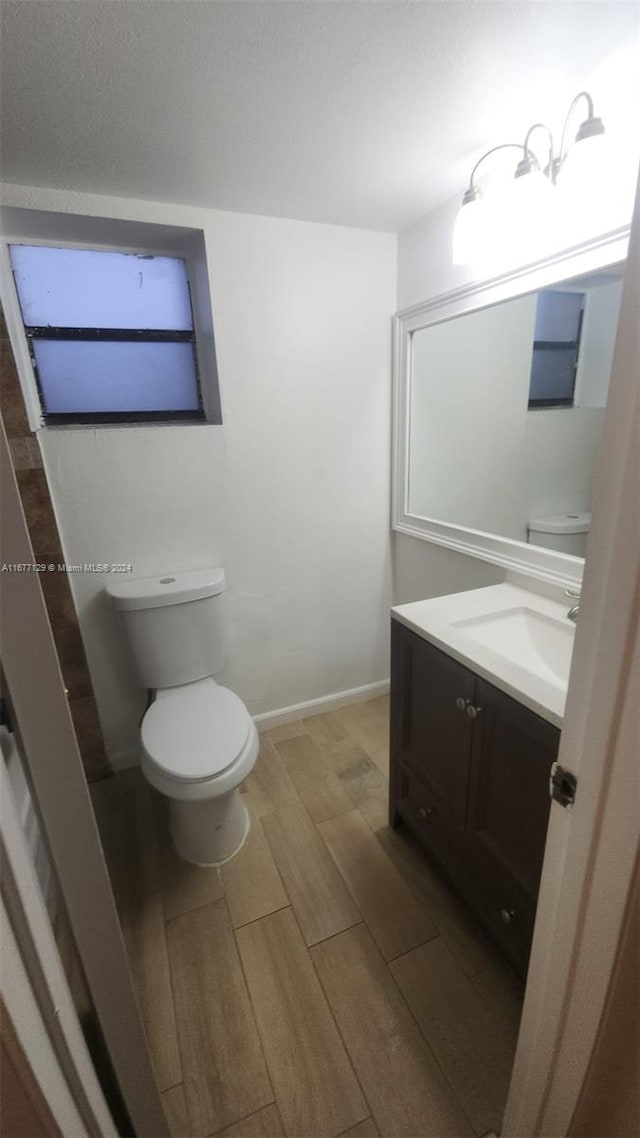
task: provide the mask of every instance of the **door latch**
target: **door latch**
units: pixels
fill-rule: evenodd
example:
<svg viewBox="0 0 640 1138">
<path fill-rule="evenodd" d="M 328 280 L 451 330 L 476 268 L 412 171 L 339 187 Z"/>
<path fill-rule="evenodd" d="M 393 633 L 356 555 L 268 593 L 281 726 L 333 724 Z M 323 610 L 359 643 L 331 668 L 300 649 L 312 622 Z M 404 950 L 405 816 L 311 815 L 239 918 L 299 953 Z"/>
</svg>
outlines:
<svg viewBox="0 0 640 1138">
<path fill-rule="evenodd" d="M 577 786 L 577 777 L 571 772 L 563 768 L 557 761 L 552 764 L 550 775 L 550 795 L 552 799 L 567 809 L 571 809 L 575 801 Z"/>
</svg>

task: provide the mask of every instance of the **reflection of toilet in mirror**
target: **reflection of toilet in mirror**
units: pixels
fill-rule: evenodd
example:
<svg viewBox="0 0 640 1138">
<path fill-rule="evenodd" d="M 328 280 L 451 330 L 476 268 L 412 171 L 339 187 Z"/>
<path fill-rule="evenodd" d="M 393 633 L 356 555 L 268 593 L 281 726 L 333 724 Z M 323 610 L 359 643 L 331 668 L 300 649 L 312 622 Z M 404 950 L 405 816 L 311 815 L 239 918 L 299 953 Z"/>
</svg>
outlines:
<svg viewBox="0 0 640 1138">
<path fill-rule="evenodd" d="M 527 529 L 527 539 L 530 544 L 543 547 L 574 556 L 584 558 L 588 533 L 591 521 L 591 511 L 577 511 L 572 513 L 556 514 L 529 519 Z"/>
</svg>

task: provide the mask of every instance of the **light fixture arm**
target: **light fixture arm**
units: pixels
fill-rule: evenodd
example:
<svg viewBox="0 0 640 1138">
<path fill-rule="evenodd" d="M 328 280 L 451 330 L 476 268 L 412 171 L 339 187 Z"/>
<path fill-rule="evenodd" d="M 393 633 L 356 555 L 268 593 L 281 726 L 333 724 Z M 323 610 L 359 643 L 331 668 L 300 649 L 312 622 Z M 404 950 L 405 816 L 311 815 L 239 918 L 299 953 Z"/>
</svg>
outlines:
<svg viewBox="0 0 640 1138">
<path fill-rule="evenodd" d="M 553 229 L 554 220 L 552 216 L 561 202 L 553 188 L 571 149 L 568 134 L 576 107 L 582 100 L 586 101 L 587 117 L 579 123 L 573 144 L 578 146 L 576 162 L 569 160 L 569 166 L 578 170 L 598 152 L 598 146 L 583 146 L 587 140 L 596 140 L 606 132 L 601 118 L 595 115 L 593 99 L 587 91 L 580 91 L 571 102 L 562 130 L 560 150 L 556 154 L 552 132 L 545 122 L 535 122 L 528 128 L 522 144 L 512 142 L 495 145 L 482 154 L 473 167 L 453 229 L 453 256 L 455 264 L 469 264 L 472 256 L 469 252 L 474 244 L 479 247 L 479 232 L 488 224 L 496 226 L 496 217 L 482 206 L 483 195 L 476 182 L 479 168 L 486 159 L 503 149 L 516 149 L 520 155 L 514 174 L 515 184 L 519 187 L 512 196 L 521 212 L 526 202 L 532 218 L 536 212 L 540 223 L 545 217 Z M 541 161 L 531 147 L 531 140 L 534 133 L 541 130 L 545 132 L 548 149 L 548 162 Z M 519 225 L 526 228 L 526 221 L 520 218 Z M 560 180 L 567 185 L 564 172 Z M 512 219 L 505 224 L 514 228 Z M 509 200 L 505 202 L 509 214 Z"/>
<path fill-rule="evenodd" d="M 587 121 L 594 119 L 594 108 L 593 99 L 587 91 L 581 91 L 576 95 L 571 104 L 567 113 L 563 127 L 561 138 L 561 143 L 558 161 L 558 168 L 560 168 L 566 157 L 566 139 L 568 127 L 574 110 L 579 101 L 584 98 L 587 102 Z"/>
<path fill-rule="evenodd" d="M 475 176 L 478 169 L 482 162 L 491 155 L 498 151 L 508 148 L 515 148 L 520 151 L 524 151 L 524 156 L 527 157 L 526 142 L 524 147 L 518 143 L 503 143 L 495 146 L 486 151 L 478 160 L 474 166 L 471 173 L 467 194 L 471 194 L 471 198 L 476 197 L 479 192 L 474 183 Z"/>
<path fill-rule="evenodd" d="M 545 172 L 548 170 L 548 175 L 551 181 L 555 181 L 554 156 L 554 142 L 552 133 L 549 127 L 545 123 L 539 122 L 535 122 L 528 130 L 525 136 L 524 145 L 524 160 L 528 159 L 532 154 L 535 159 L 537 167 L 540 170 L 540 164 L 529 144 L 530 138 L 534 131 L 541 129 L 546 132 L 548 139 L 548 163 Z"/>
<path fill-rule="evenodd" d="M 468 188 L 464 195 L 463 204 L 467 204 L 480 196 L 480 192 L 474 181 L 479 167 L 488 157 L 501 150 L 516 148 L 523 153 L 515 176 L 530 173 L 533 169 L 540 170 L 541 166 L 536 154 L 532 150 L 530 144 L 531 135 L 537 130 L 544 130 L 548 138 L 548 164 L 544 171 L 551 182 L 555 183 L 557 175 L 566 157 L 566 143 L 568 126 L 576 106 L 582 98 L 587 102 L 587 118 L 580 128 L 578 138 L 602 133 L 604 129 L 601 120 L 594 116 L 594 108 L 593 99 L 587 91 L 581 91 L 574 98 L 569 108 L 562 131 L 560 151 L 558 156 L 554 156 L 554 143 L 552 131 L 545 123 L 536 122 L 527 131 L 523 144 L 513 143 L 498 144 L 485 152 L 474 165 L 470 177 Z"/>
</svg>

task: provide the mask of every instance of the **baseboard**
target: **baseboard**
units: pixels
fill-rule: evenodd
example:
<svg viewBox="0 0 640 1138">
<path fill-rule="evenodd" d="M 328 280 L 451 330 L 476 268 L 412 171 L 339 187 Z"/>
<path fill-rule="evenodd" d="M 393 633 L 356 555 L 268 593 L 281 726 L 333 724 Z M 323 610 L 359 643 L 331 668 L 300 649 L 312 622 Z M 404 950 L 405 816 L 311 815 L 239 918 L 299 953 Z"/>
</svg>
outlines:
<svg viewBox="0 0 640 1138">
<path fill-rule="evenodd" d="M 390 685 L 388 680 L 383 680 L 374 683 L 335 693 L 264 713 L 252 715 L 259 731 L 265 731 L 283 724 L 316 715 L 337 710 L 350 704 L 368 701 L 388 693 Z M 140 765 L 140 751 L 136 747 L 119 752 L 110 754 L 108 758 L 112 769 L 116 772 Z"/>
<path fill-rule="evenodd" d="M 259 731 L 263 731 L 304 718 L 337 710 L 347 705 L 367 701 L 388 693 L 390 685 L 388 679 L 370 684 L 317 698 L 265 713 L 253 715 L 253 718 Z"/>
</svg>

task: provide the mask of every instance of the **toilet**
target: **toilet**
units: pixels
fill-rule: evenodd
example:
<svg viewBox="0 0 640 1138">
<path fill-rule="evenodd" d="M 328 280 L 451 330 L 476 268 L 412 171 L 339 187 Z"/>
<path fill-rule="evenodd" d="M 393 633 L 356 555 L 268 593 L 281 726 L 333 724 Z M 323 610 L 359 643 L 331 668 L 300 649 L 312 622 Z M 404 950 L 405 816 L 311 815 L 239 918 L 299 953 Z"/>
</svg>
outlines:
<svg viewBox="0 0 640 1138">
<path fill-rule="evenodd" d="M 585 558 L 586 543 L 591 521 L 591 511 L 577 511 L 572 513 L 557 514 L 534 518 L 528 521 L 528 542 L 532 544 L 581 558 Z"/>
<path fill-rule="evenodd" d="M 257 729 L 247 709 L 239 697 L 212 678 L 223 667 L 225 655 L 224 603 L 225 575 L 221 567 L 145 578 L 127 578 L 109 585 L 106 590 L 114 608 L 119 611 L 141 682 L 152 692 L 152 700 L 141 723 L 142 769 L 149 783 L 170 800 L 170 833 L 176 852 L 187 862 L 208 866 L 219 865 L 229 860 L 241 847 L 249 834 L 250 818 L 237 789 L 255 765 L 259 747 Z"/>
</svg>

